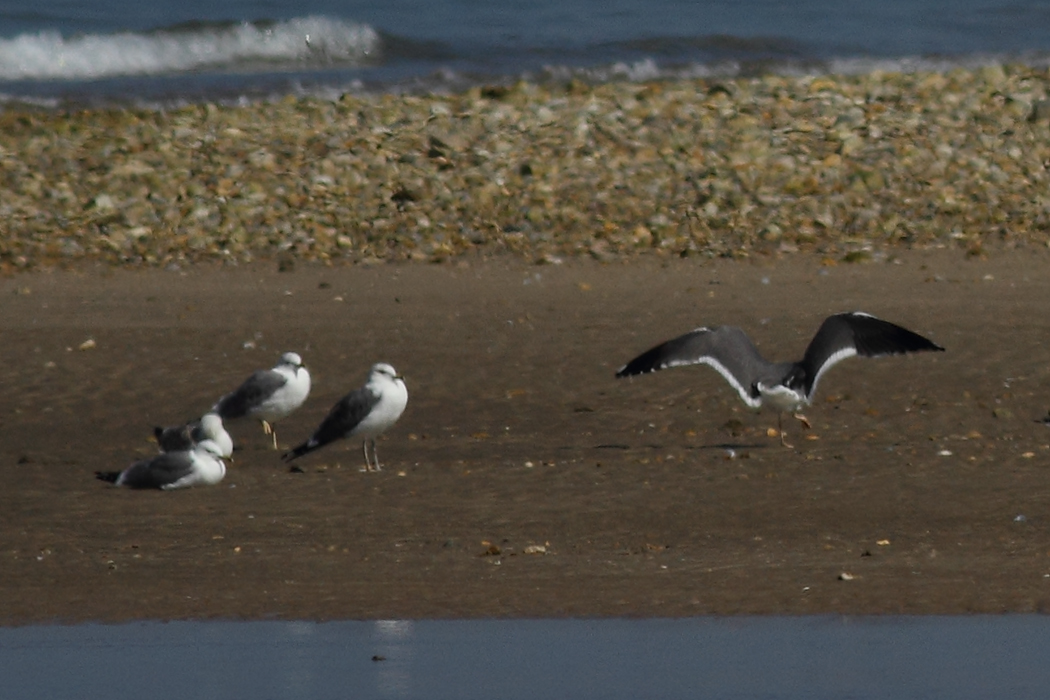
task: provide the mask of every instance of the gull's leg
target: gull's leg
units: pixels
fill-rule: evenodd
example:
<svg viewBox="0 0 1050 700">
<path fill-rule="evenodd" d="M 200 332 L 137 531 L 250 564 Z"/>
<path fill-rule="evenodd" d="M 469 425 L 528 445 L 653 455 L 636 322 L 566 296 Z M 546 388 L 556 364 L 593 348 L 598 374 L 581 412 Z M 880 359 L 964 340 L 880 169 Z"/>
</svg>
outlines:
<svg viewBox="0 0 1050 700">
<path fill-rule="evenodd" d="M 273 450 L 277 450 L 278 448 L 277 438 L 275 430 L 271 424 L 265 419 L 260 419 L 260 421 L 264 431 L 264 434 L 272 437 Z"/>
<path fill-rule="evenodd" d="M 375 439 L 371 439 L 373 455 L 375 462 L 375 472 L 381 471 L 381 466 L 378 457 L 377 447 Z"/>
<path fill-rule="evenodd" d="M 805 429 L 812 429 L 812 426 L 809 420 L 805 416 L 797 412 L 792 415 L 795 419 L 799 420 Z"/>
<path fill-rule="evenodd" d="M 368 447 L 368 439 L 363 440 L 363 452 L 365 463 L 364 472 L 371 472 L 371 462 L 369 458 Z"/>
<path fill-rule="evenodd" d="M 793 448 L 793 445 L 786 442 L 785 434 L 782 427 L 782 412 L 778 411 L 777 413 L 778 417 L 778 430 L 780 437 L 781 445 L 787 448 Z"/>
</svg>

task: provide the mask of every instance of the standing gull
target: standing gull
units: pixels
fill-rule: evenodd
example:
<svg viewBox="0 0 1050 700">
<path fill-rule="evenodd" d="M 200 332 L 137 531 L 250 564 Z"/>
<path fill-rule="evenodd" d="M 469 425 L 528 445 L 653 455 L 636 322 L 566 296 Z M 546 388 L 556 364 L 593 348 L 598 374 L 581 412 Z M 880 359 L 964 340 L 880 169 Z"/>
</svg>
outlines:
<svg viewBox="0 0 1050 700">
<path fill-rule="evenodd" d="M 311 386 L 310 376 L 297 353 L 289 352 L 282 355 L 276 366 L 272 369 L 256 371 L 235 390 L 219 399 L 211 410 L 225 421 L 251 416 L 261 421 L 265 433 L 272 436 L 274 450 L 278 447 L 277 436 L 272 424 L 285 417 L 300 407 L 308 396 Z"/>
<path fill-rule="evenodd" d="M 151 458 L 136 462 L 122 471 L 96 472 L 96 478 L 120 486 L 139 489 L 153 488 L 167 490 L 189 487 L 197 485 L 213 485 L 218 483 L 225 477 L 226 467 L 221 458 L 222 448 L 211 440 L 204 440 L 188 450 L 162 453 Z"/>
<path fill-rule="evenodd" d="M 372 471 L 372 464 L 369 459 L 368 447 L 371 442 L 375 471 L 381 470 L 376 449 L 376 438 L 396 423 L 406 407 L 408 398 L 407 389 L 403 379 L 390 364 L 378 363 L 372 367 L 366 384 L 338 401 L 310 438 L 283 456 L 286 461 L 293 460 L 339 439 L 357 436 L 364 440 L 363 449 L 366 464 L 365 471 Z"/>
<path fill-rule="evenodd" d="M 862 312 L 833 314 L 825 320 L 811 341 L 801 361 L 772 363 L 763 358 L 747 335 L 739 328 L 730 326 L 702 327 L 652 348 L 617 370 L 616 377 L 630 376 L 683 365 L 706 364 L 718 371 L 730 384 L 749 407 L 757 409 L 768 403 L 778 411 L 778 430 L 783 445 L 787 446 L 781 424 L 782 412 L 790 411 L 808 428 L 810 423 L 797 412 L 810 403 L 821 376 L 833 365 L 851 356 L 874 357 L 924 351 L 941 351 L 945 350 L 924 337 L 902 327 Z"/>
<path fill-rule="evenodd" d="M 217 413 L 209 412 L 196 421 L 192 421 L 182 425 L 167 427 L 154 427 L 154 434 L 161 452 L 170 452 L 190 450 L 197 444 L 206 440 L 211 440 L 220 447 L 220 457 L 231 458 L 233 451 L 233 441 L 223 424 L 222 419 Z"/>
</svg>

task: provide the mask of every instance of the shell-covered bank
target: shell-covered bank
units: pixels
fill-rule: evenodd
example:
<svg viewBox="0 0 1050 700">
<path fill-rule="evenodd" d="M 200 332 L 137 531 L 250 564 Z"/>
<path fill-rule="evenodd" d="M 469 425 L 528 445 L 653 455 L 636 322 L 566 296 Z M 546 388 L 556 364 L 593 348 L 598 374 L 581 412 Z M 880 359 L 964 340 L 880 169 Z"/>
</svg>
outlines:
<svg viewBox="0 0 1050 700">
<path fill-rule="evenodd" d="M 958 247 L 976 255 L 1001 246 L 1047 245 L 1050 226 L 1050 101 L 1050 69 L 1020 66 L 993 66 L 942 73 L 873 73 L 852 76 L 776 77 L 545 87 L 524 83 L 445 95 L 348 95 L 336 101 L 302 97 L 240 105 L 197 104 L 168 109 L 120 108 L 56 112 L 9 105 L 0 114 L 0 269 L 7 271 L 82 263 L 161 267 L 208 260 L 234 263 L 280 257 L 350 263 L 395 260 L 445 261 L 463 256 L 507 255 L 548 263 L 569 257 L 785 255 L 801 251 L 847 261 L 886 255 L 896 248 Z"/>
</svg>

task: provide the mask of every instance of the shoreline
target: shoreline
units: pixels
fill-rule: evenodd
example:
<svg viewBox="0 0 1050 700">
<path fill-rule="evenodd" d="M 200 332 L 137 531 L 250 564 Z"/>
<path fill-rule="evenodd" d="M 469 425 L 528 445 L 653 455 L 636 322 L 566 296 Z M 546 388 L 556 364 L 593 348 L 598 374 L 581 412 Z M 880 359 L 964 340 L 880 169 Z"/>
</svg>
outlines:
<svg viewBox="0 0 1050 700">
<path fill-rule="evenodd" d="M 240 264 L 256 260 L 317 261 L 339 265 L 402 260 L 436 262 L 507 255 L 529 262 L 555 262 L 580 256 L 605 261 L 643 257 L 788 257 L 801 252 L 839 260 L 881 259 L 901 249 L 957 248 L 977 257 L 989 251 L 1050 244 L 1050 203 L 1046 195 L 1050 149 L 1050 69 L 996 65 L 948 72 L 750 78 L 542 87 L 531 84 L 474 89 L 457 95 L 348 95 L 337 101 L 289 97 L 278 102 L 230 108 L 207 104 L 169 110 L 0 111 L 0 273 L 100 262 L 114 266 L 163 267 L 205 261 Z"/>
</svg>

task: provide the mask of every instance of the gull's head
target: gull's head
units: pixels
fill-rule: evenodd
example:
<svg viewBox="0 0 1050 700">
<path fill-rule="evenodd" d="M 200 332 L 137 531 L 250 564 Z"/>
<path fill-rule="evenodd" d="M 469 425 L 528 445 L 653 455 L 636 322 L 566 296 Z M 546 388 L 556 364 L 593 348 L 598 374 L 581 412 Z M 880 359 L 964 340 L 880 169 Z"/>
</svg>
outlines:
<svg viewBox="0 0 1050 700">
<path fill-rule="evenodd" d="M 210 437 L 220 435 L 224 430 L 223 422 L 221 418 L 217 413 L 209 412 L 201 417 L 200 422 L 203 433 Z"/>
<path fill-rule="evenodd" d="M 301 369 L 305 373 L 307 370 L 299 354 L 294 352 L 286 352 L 281 357 L 278 363 L 274 369 L 285 368 L 290 369 L 293 376 L 298 377 Z"/>
<path fill-rule="evenodd" d="M 381 378 L 391 382 L 404 381 L 403 375 L 399 375 L 392 365 L 385 363 L 378 363 L 372 366 L 370 373 L 370 380 L 379 379 Z"/>
<path fill-rule="evenodd" d="M 294 352 L 285 352 L 280 358 L 278 365 L 281 366 L 289 366 L 296 369 L 303 367 L 302 359 L 300 355 Z"/>
</svg>

